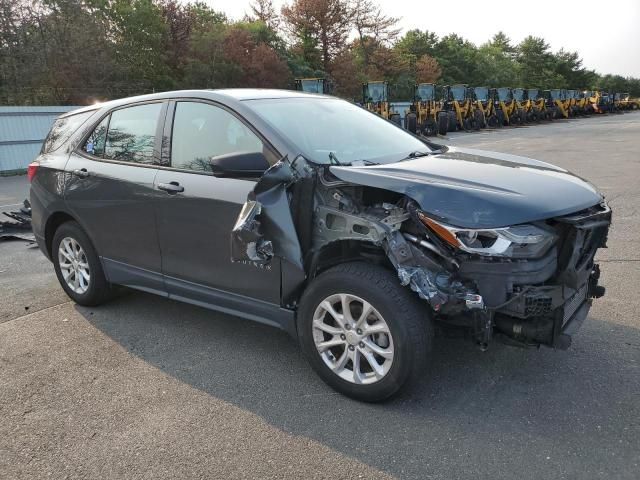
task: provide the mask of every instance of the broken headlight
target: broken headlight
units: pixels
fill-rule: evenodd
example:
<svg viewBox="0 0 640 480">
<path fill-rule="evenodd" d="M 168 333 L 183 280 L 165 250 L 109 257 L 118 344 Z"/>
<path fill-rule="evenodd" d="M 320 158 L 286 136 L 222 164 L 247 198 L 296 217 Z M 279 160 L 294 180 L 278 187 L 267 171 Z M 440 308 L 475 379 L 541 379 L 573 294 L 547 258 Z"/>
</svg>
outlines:
<svg viewBox="0 0 640 480">
<path fill-rule="evenodd" d="M 437 235 L 441 240 L 455 248 L 466 252 L 479 255 L 518 258 L 535 258 L 543 255 L 556 240 L 556 236 L 553 232 L 531 224 L 526 224 L 494 229 L 466 229 L 451 226 L 435 221 L 421 212 L 417 214 L 421 222 Z"/>
</svg>

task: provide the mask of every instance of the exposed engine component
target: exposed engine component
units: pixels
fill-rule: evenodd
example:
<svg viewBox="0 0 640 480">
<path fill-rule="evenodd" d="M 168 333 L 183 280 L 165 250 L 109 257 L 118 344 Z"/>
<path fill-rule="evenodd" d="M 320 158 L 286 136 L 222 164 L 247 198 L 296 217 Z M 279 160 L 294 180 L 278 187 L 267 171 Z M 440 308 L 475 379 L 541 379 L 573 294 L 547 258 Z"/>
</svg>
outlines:
<svg viewBox="0 0 640 480">
<path fill-rule="evenodd" d="M 232 255 L 235 260 L 267 263 L 275 256 L 282 258 L 292 281 L 282 287 L 288 292 L 295 292 L 309 274 L 305 267 L 322 268 L 318 260 L 326 249 L 339 256 L 343 250 L 353 257 L 390 263 L 396 270 L 399 282 L 413 291 L 430 305 L 437 321 L 469 328 L 476 343 L 483 349 L 487 348 L 495 330 L 520 345 L 546 345 L 565 349 L 570 343 L 569 327 L 573 328 L 585 318 L 593 298 L 602 295 L 603 289 L 598 284 L 599 268 L 593 261 L 596 249 L 605 246 L 611 212 L 605 204 L 562 217 L 507 227 L 474 229 L 453 227 L 426 214 L 418 202 L 406 194 L 351 184 L 332 175 L 329 167 L 313 168 L 302 157 L 291 163 L 282 161 L 272 167 L 257 184 L 252 197 L 245 205 L 232 232 Z M 285 206 L 295 212 L 296 224 L 285 213 Z"/>
</svg>

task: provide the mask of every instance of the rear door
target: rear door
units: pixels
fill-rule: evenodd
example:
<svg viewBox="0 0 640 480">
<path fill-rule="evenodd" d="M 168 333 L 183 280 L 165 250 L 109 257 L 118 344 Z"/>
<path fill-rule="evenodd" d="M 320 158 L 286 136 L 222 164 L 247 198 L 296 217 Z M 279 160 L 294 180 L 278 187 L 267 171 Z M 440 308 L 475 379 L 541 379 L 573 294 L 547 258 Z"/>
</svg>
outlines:
<svg viewBox="0 0 640 480">
<path fill-rule="evenodd" d="M 85 142 L 70 157 L 66 170 L 71 179 L 66 187 L 65 198 L 68 208 L 79 221 L 90 237 L 103 261 L 108 278 L 111 282 L 140 287 L 155 291 L 164 290 L 161 272 L 161 260 L 155 222 L 153 200 L 157 193 L 153 186 L 161 159 L 161 135 L 167 106 L 167 102 L 153 102 L 120 108 L 111 112 L 100 121 Z"/>
<path fill-rule="evenodd" d="M 212 303 L 220 303 L 219 291 L 280 304 L 280 264 L 276 261 L 264 266 L 247 262 L 231 262 L 230 232 L 248 195 L 257 181 L 213 177 L 209 161 L 211 157 L 237 152 L 262 152 L 273 164 L 278 157 L 273 149 L 232 112 L 220 105 L 195 101 L 177 101 L 170 106 L 165 137 L 171 141 L 165 154 L 171 158 L 171 168 L 159 170 L 155 183 L 157 191 L 156 211 L 158 234 L 162 256 L 162 269 L 168 291 L 175 296 L 189 297 Z"/>
</svg>

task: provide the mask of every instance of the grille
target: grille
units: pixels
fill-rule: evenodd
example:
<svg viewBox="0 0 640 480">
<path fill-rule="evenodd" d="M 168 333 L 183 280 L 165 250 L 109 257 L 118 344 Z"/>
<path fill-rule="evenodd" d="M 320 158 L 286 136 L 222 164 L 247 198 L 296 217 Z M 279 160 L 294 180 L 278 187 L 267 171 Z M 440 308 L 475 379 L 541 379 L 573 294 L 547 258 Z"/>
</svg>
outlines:
<svg viewBox="0 0 640 480">
<path fill-rule="evenodd" d="M 552 298 L 545 296 L 527 296 L 525 299 L 525 316 L 539 316 L 547 314 L 551 312 L 552 306 Z"/>
<path fill-rule="evenodd" d="M 582 304 L 585 301 L 588 285 L 586 282 L 567 302 L 564 306 L 563 325 L 571 318 L 576 311 Z"/>
</svg>

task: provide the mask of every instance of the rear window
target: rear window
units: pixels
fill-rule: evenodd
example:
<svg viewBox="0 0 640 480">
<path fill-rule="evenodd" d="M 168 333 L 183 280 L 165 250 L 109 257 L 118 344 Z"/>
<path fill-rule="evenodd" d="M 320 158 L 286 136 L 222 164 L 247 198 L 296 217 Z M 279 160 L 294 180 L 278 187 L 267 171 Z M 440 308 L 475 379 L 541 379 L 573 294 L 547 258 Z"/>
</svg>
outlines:
<svg viewBox="0 0 640 480">
<path fill-rule="evenodd" d="M 43 144 L 42 153 L 48 153 L 57 150 L 94 112 L 94 110 L 89 111 L 56 119 L 48 135 Z"/>
</svg>

